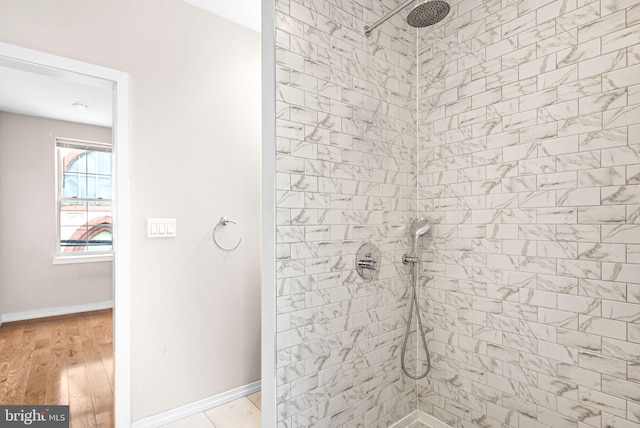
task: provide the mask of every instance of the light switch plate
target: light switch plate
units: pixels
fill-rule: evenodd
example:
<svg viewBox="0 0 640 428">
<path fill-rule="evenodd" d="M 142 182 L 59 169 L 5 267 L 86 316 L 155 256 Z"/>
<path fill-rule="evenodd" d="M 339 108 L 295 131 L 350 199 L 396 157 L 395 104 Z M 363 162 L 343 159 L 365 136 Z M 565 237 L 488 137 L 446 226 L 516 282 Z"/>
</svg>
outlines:
<svg viewBox="0 0 640 428">
<path fill-rule="evenodd" d="M 147 238 L 167 238 L 176 237 L 176 218 L 147 218 Z"/>
</svg>

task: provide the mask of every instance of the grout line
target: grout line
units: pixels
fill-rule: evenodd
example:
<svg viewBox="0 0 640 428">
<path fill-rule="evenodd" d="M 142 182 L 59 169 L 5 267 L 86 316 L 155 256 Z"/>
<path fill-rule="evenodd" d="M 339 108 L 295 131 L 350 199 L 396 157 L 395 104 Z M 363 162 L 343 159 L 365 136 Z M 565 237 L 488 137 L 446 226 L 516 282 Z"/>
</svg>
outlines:
<svg viewBox="0 0 640 428">
<path fill-rule="evenodd" d="M 206 413 L 206 411 L 204 411 L 202 412 L 209 422 L 212 428 L 216 428 L 214 423 L 213 422 Z"/>
<path fill-rule="evenodd" d="M 261 413 L 261 408 L 256 405 L 252 400 L 249 400 L 253 406 L 257 408 L 259 412 L 260 411 Z"/>
</svg>

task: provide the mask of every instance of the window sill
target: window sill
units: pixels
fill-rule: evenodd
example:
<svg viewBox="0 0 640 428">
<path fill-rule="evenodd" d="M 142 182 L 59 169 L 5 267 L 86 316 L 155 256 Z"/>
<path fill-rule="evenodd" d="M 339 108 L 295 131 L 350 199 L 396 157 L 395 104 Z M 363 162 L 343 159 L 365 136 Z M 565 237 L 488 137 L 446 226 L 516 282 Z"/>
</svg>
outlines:
<svg viewBox="0 0 640 428">
<path fill-rule="evenodd" d="M 98 255 L 93 255 L 71 256 L 57 256 L 53 258 L 53 265 L 64 264 L 90 263 L 103 262 L 108 262 L 113 261 L 113 254 L 100 254 Z"/>
</svg>

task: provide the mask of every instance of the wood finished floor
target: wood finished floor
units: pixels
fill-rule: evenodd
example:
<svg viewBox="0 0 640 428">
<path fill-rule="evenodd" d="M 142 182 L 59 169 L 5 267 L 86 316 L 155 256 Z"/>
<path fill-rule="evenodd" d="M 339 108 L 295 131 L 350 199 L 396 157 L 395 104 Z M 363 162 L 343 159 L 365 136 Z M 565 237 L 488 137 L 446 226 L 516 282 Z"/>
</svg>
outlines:
<svg viewBox="0 0 640 428">
<path fill-rule="evenodd" d="M 0 326 L 0 405 L 32 404 L 37 405 L 70 405 L 70 424 L 72 428 L 98 427 L 113 428 L 114 362 L 112 335 L 112 310 L 103 310 L 70 315 L 7 323 Z"/>
</svg>

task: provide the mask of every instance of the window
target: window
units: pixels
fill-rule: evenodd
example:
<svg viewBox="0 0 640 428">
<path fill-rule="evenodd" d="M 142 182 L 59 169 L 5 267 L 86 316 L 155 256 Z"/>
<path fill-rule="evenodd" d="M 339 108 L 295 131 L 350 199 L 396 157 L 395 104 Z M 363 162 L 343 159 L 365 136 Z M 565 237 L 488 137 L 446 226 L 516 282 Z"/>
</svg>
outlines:
<svg viewBox="0 0 640 428">
<path fill-rule="evenodd" d="M 112 254 L 112 153 L 110 144 L 94 143 L 60 139 L 56 141 L 57 159 L 56 165 L 57 177 L 57 197 L 58 231 L 57 256 L 68 256 Z"/>
</svg>

